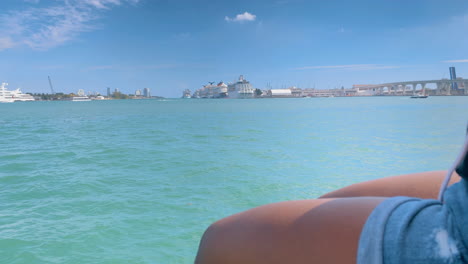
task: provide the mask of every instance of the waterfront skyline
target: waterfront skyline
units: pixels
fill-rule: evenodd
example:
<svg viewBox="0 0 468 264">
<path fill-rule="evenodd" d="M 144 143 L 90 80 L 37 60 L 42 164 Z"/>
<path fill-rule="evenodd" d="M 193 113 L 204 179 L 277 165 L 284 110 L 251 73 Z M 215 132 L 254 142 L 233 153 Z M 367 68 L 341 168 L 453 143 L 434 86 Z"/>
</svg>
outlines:
<svg viewBox="0 0 468 264">
<path fill-rule="evenodd" d="M 55 91 L 68 93 L 82 89 L 106 94 L 107 86 L 128 93 L 148 87 L 153 95 L 168 97 L 180 97 L 183 90 L 188 89 L 193 91 L 212 81 L 232 82 L 242 73 L 256 88 L 265 89 L 268 83 L 273 88 L 296 86 L 307 88 L 329 89 L 343 86 L 348 88 L 355 84 L 373 84 L 402 81 L 450 78 L 448 67 L 455 66 L 459 77 L 468 78 L 468 55 L 465 48 L 468 43 L 468 2 L 456 0 L 446 2 L 417 0 L 413 1 L 332 1 L 324 2 L 295 0 L 271 1 L 197 1 L 102 0 L 64 1 L 25 0 L 21 1 L 5 0 L 0 5 L 3 11 L 0 17 L 0 54 L 2 58 L 0 81 L 8 82 L 12 88 L 20 87 L 25 92 L 50 92 L 47 76 L 52 76 Z"/>
</svg>

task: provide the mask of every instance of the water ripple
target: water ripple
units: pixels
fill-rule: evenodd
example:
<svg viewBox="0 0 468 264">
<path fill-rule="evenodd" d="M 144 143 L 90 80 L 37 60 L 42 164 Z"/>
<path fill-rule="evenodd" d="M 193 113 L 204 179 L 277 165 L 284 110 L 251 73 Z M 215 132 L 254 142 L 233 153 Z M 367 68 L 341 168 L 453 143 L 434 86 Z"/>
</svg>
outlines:
<svg viewBox="0 0 468 264">
<path fill-rule="evenodd" d="M 336 98 L 324 100 L 138 100 L 90 102 L 86 105 L 67 102 L 40 102 L 28 104 L 2 104 L 1 110 L 16 115 L 5 115 L 0 122 L 0 150 L 0 263 L 192 263 L 201 234 L 211 222 L 224 216 L 266 203 L 286 200 L 314 198 L 324 193 L 355 182 L 391 175 L 447 168 L 455 156 L 464 135 L 468 106 L 467 97 L 435 97 L 421 103 L 393 98 Z"/>
</svg>

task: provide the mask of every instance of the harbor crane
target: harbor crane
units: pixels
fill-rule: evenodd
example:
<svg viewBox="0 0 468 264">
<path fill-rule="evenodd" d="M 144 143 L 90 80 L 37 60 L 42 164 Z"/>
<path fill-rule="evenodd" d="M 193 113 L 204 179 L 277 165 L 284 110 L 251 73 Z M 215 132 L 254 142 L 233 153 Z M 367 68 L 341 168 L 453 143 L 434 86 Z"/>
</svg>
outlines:
<svg viewBox="0 0 468 264">
<path fill-rule="evenodd" d="M 54 96 L 55 92 L 53 88 L 52 82 L 50 76 L 48 76 L 48 79 L 52 94 L 53 94 Z"/>
</svg>

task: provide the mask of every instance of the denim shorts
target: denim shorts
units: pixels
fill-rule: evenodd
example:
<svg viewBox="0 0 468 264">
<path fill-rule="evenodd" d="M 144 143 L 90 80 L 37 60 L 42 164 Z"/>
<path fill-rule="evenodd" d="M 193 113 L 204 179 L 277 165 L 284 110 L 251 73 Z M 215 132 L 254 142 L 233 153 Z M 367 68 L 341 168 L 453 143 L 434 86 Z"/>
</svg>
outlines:
<svg viewBox="0 0 468 264">
<path fill-rule="evenodd" d="M 438 200 L 413 198 L 409 197 L 393 197 L 385 200 L 375 208 L 368 218 L 361 233 L 358 249 L 357 264 L 367 263 L 378 264 L 383 263 L 387 264 L 420 263 L 430 264 L 453 263 L 468 263 L 468 185 L 466 180 L 462 179 L 459 183 L 454 184 L 445 191 L 443 203 Z"/>
</svg>

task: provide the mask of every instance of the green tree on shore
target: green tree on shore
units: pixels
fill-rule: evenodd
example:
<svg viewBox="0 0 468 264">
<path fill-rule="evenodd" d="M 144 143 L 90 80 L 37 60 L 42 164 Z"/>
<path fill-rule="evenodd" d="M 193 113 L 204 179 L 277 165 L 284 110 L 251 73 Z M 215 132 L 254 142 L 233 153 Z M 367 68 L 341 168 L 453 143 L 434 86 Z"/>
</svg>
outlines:
<svg viewBox="0 0 468 264">
<path fill-rule="evenodd" d="M 120 92 L 115 92 L 112 94 L 112 98 L 115 99 L 128 99 L 129 97 L 129 96 Z"/>
<path fill-rule="evenodd" d="M 260 97 L 263 93 L 262 90 L 258 89 L 257 87 L 255 90 L 255 95 L 256 97 Z"/>
</svg>

